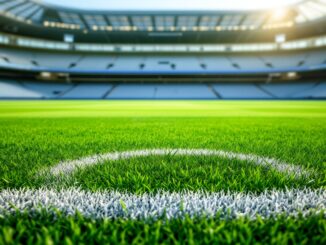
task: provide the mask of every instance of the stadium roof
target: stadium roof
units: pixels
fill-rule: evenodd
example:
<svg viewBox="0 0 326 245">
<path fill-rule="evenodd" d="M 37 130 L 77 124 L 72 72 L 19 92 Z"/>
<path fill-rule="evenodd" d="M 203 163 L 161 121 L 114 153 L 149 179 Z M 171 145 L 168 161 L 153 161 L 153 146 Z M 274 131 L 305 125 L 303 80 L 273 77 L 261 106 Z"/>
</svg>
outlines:
<svg viewBox="0 0 326 245">
<path fill-rule="evenodd" d="M 142 11 L 129 11 L 124 10 L 116 11 L 100 10 L 102 11 L 86 10 L 82 10 L 74 8 L 57 7 L 56 5 L 50 5 L 42 1 L 13 0 L 9 1 L 5 0 L 0 0 L 0 15 L 16 19 L 31 24 L 36 24 L 54 28 L 109 31 L 199 31 L 242 30 L 262 28 L 269 29 L 269 28 L 290 27 L 295 24 L 302 23 L 322 18 L 326 16 L 326 0 L 313 0 L 301 1 L 290 6 L 271 11 L 256 10 L 254 11 L 217 11 L 213 9 L 209 11 Z M 78 2 L 76 1 L 67 1 L 66 7 Z M 275 3 L 280 3 L 280 1 L 276 0 Z M 232 0 L 228 2 L 233 2 L 236 0 Z"/>
<path fill-rule="evenodd" d="M 148 5 L 138 4 L 138 9 L 133 7 L 135 3 L 129 5 L 130 10 L 120 8 L 125 2 L 112 3 L 110 9 L 98 6 L 99 10 L 94 10 L 98 0 L 88 1 L 84 0 L 66 1 L 65 5 L 60 5 L 63 1 L 45 0 L 0 0 L 0 32 L 37 38 L 42 38 L 60 41 L 67 34 L 73 34 L 76 42 L 101 43 L 176 43 L 191 42 L 208 43 L 246 42 L 261 42 L 272 41 L 276 33 L 286 33 L 288 40 L 324 35 L 325 31 L 326 11 L 326 0 L 312 0 L 298 1 L 294 0 L 284 1 L 276 0 L 272 2 L 278 7 L 271 9 L 263 9 L 237 10 L 238 7 L 222 7 L 222 1 L 211 1 L 217 4 L 207 10 L 202 9 L 194 10 L 185 7 L 181 8 L 178 4 L 174 5 L 175 10 L 162 10 L 158 5 L 154 11 L 148 9 L 155 4 Z M 184 5 L 197 9 L 200 2 L 205 7 L 209 0 L 203 0 Z M 257 3 L 257 7 L 268 6 L 265 1 L 250 1 Z M 249 1 L 243 1 L 238 5 L 242 7 L 244 2 L 249 3 Z M 229 5 L 237 0 L 228 0 Z M 93 8 L 87 8 L 90 2 Z M 183 4 L 186 0 L 179 0 Z M 289 4 L 281 7 L 285 2 Z M 164 1 L 170 4 L 171 0 Z M 104 4 L 109 1 L 100 1 Z"/>
<path fill-rule="evenodd" d="M 160 1 L 144 0 L 140 1 L 128 0 L 113 1 L 101 0 L 72 0 L 68 1 L 64 0 L 39 0 L 46 4 L 50 4 L 54 6 L 87 10 L 131 10 L 242 10 L 265 9 L 285 6 L 291 4 L 297 3 L 301 0 L 276 0 L 272 1 L 250 0 L 243 1 L 243 0 L 214 1 L 208 0 L 170 0 Z"/>
</svg>

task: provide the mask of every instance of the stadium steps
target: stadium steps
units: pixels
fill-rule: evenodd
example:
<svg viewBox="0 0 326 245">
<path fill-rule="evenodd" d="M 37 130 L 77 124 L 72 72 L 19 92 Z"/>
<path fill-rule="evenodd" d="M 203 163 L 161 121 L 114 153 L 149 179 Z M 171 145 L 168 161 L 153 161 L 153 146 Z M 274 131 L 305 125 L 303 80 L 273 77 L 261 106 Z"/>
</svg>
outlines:
<svg viewBox="0 0 326 245">
<path fill-rule="evenodd" d="M 56 97 L 59 98 L 63 98 L 66 94 L 75 89 L 78 85 L 79 84 L 74 84 L 73 86 L 69 88 L 65 91 L 63 91 Z"/>
<path fill-rule="evenodd" d="M 107 99 L 112 92 L 117 86 L 116 84 L 112 84 L 114 85 L 100 98 L 105 99 Z"/>
<path fill-rule="evenodd" d="M 222 97 L 214 88 L 211 84 L 207 84 L 208 88 L 212 91 L 213 95 L 214 93 L 215 95 L 218 99 L 222 99 Z"/>
<path fill-rule="evenodd" d="M 316 82 L 314 86 L 309 89 L 299 92 L 293 95 L 293 98 L 300 99 L 326 99 L 326 82 Z"/>
<path fill-rule="evenodd" d="M 46 82 L 41 82 L 21 81 L 21 82 L 25 88 L 36 92 L 41 94 L 42 95 L 44 99 L 60 99 L 61 95 L 75 85 L 66 83 Z"/>
<path fill-rule="evenodd" d="M 219 83 L 217 84 L 212 84 L 212 87 L 218 92 L 222 99 L 271 99 L 275 98 L 261 90 L 253 83 Z"/>
<path fill-rule="evenodd" d="M 154 89 L 154 95 L 153 95 L 155 99 L 157 96 L 158 88 L 156 86 Z"/>
<path fill-rule="evenodd" d="M 262 87 L 258 84 L 255 84 L 256 87 L 263 92 L 268 95 L 275 99 L 277 98 L 277 96 L 269 91 Z"/>
<path fill-rule="evenodd" d="M 0 79 L 0 99 L 43 99 L 42 94 L 39 93 L 30 89 L 26 88 L 18 81 L 13 80 L 15 81 L 4 80 Z"/>
<path fill-rule="evenodd" d="M 301 98 L 300 96 L 311 93 L 311 94 L 307 96 L 309 97 L 314 97 L 314 94 L 316 94 L 316 90 L 318 91 L 320 86 L 321 88 L 323 85 L 323 83 L 321 82 L 315 82 L 313 86 L 308 89 L 303 90 L 299 92 L 293 93 L 291 96 L 295 98 Z M 321 90 L 319 91 L 323 93 L 324 90 L 323 89 L 319 89 Z"/>
<path fill-rule="evenodd" d="M 295 83 L 289 82 L 291 83 L 270 83 L 258 85 L 263 89 L 264 89 L 270 93 L 275 95 L 275 98 L 280 99 L 288 99 L 295 98 L 295 95 L 302 92 L 307 91 L 308 91 L 313 88 L 316 87 L 316 83 L 309 82 L 299 83 Z"/>
<path fill-rule="evenodd" d="M 25 85 L 24 81 L 17 80 L 16 82 L 24 89 L 35 92 L 35 91 L 29 88 Z M 38 94 L 40 94 L 40 98 L 38 99 L 46 99 L 46 96 L 44 94 L 40 93 Z"/>
<path fill-rule="evenodd" d="M 78 83 L 74 88 L 69 91 L 68 91 L 61 97 L 64 99 L 102 99 L 103 96 L 111 89 L 113 85 L 108 83 Z"/>
</svg>

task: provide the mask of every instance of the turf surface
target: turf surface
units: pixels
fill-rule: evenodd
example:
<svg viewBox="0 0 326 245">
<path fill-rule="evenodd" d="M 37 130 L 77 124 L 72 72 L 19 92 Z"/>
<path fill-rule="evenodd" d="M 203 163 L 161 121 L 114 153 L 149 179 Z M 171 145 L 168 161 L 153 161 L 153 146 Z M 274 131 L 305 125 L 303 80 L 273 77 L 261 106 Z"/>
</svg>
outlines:
<svg viewBox="0 0 326 245">
<path fill-rule="evenodd" d="M 305 218 L 289 218 L 281 216 L 276 219 L 270 219 L 266 220 L 258 219 L 253 221 L 244 218 L 236 220 L 220 220 L 217 218 L 207 218 L 175 220 L 165 222 L 159 221 L 132 221 L 119 219 L 114 221 L 108 220 L 103 220 L 99 221 L 90 219 L 86 219 L 82 216 L 65 218 L 56 216 L 56 221 L 53 223 L 53 217 L 44 213 L 31 220 L 28 215 L 21 214 L 7 219 L 0 219 L 0 244 L 12 244 L 16 243 L 31 244 L 142 244 L 252 244 L 273 244 L 277 245 L 282 244 L 326 244 L 326 221 L 323 214 L 315 215 Z"/>
<path fill-rule="evenodd" d="M 58 188 L 75 187 L 93 191 L 102 190 L 117 190 L 135 193 L 155 192 L 159 190 L 175 191 L 190 190 L 195 191 L 202 190 L 211 192 L 220 191 L 261 192 L 268 189 L 303 188 L 325 188 L 326 181 L 326 101 L 229 101 L 225 102 L 207 101 L 109 101 L 105 102 L 83 101 L 1 101 L 0 106 L 0 190 L 8 188 L 35 188 L 49 185 L 48 181 L 37 174 L 41 171 L 64 161 L 100 153 L 140 149 L 169 148 L 199 148 L 214 149 L 272 157 L 291 164 L 302 166 L 315 172 L 313 176 L 297 179 L 250 163 L 213 157 L 154 156 L 109 162 L 79 171 L 69 179 L 55 184 Z M 312 230 L 312 226 L 306 226 L 304 217 L 298 221 L 286 219 L 242 222 L 238 221 L 215 221 L 203 229 L 214 229 L 223 223 L 223 230 L 230 233 L 231 238 L 236 225 L 241 234 L 235 241 L 241 242 L 241 236 L 247 241 L 273 241 L 279 239 L 298 241 L 304 243 L 308 241 L 320 242 L 325 229 L 324 215 L 308 218 L 318 229 Z M 1 238 L 22 232 L 22 237 L 34 234 L 30 242 L 62 239 L 87 242 L 88 237 L 94 241 L 110 241 L 104 237 L 100 238 L 85 227 L 94 221 L 85 221 L 80 217 L 73 221 L 68 218 L 61 217 L 45 232 L 49 218 L 34 219 L 34 224 L 28 222 L 24 216 L 12 217 L 10 221 L 0 220 Z M 97 221 L 100 228 L 109 225 L 113 235 L 121 239 L 124 231 L 129 240 L 152 243 L 145 237 L 144 226 L 138 221 Z M 176 226 L 184 228 L 183 235 L 194 232 L 195 243 L 202 236 L 208 239 L 210 234 L 195 228 L 191 224 L 181 225 L 182 221 L 170 221 L 174 224 L 164 224 L 156 236 L 153 228 L 148 230 L 150 239 L 160 236 L 159 241 L 174 241 L 164 239 Z M 69 228 L 56 235 L 56 231 L 60 226 L 65 227 L 73 222 L 76 229 L 85 229 L 85 234 L 79 238 L 74 237 L 74 231 Z M 284 235 L 274 235 L 268 229 L 274 228 L 276 233 L 281 225 Z M 246 233 L 253 233 L 257 228 L 262 232 L 249 238 Z M 216 236 L 217 240 L 227 242 L 229 238 Z M 35 227 L 41 228 L 42 232 L 36 237 Z M 205 218 L 193 223 L 193 225 L 205 223 Z M 181 241 L 182 235 L 174 239 Z M 137 238 L 138 231 L 143 235 Z M 300 235 L 292 234 L 300 231 Z"/>
</svg>

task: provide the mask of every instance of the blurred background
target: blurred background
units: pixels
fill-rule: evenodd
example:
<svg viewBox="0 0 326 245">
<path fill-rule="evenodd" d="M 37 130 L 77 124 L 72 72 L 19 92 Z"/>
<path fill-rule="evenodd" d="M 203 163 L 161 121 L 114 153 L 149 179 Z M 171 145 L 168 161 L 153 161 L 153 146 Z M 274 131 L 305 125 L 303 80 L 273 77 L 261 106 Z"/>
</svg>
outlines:
<svg viewBox="0 0 326 245">
<path fill-rule="evenodd" d="M 208 100 L 231 99 L 326 99 L 326 0 L 286 1 L 275 0 L 271 2 L 261 1 L 199 1 L 169 0 L 159 3 L 152 1 L 111 1 L 95 0 L 91 1 L 35 0 L 0 0 L 0 99 L 203 99 Z"/>
</svg>

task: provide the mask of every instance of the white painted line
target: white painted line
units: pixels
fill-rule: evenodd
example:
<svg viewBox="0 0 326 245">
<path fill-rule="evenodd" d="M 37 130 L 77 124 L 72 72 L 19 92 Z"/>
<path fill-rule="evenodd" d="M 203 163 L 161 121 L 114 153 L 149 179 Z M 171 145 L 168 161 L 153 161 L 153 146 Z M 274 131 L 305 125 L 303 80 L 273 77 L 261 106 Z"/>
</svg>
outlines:
<svg viewBox="0 0 326 245">
<path fill-rule="evenodd" d="M 215 193 L 195 192 L 186 192 L 178 193 L 160 192 L 156 194 L 145 194 L 139 195 L 116 192 L 117 191 L 94 192 L 84 191 L 77 188 L 71 188 L 65 190 L 45 189 L 31 190 L 27 189 L 15 190 L 4 190 L 0 192 L 0 214 L 5 216 L 16 213 L 17 211 L 30 213 L 31 215 L 41 211 L 42 208 L 51 213 L 52 208 L 59 210 L 65 215 L 74 215 L 76 211 L 86 217 L 98 219 L 105 218 L 147 219 L 150 218 L 156 219 L 164 217 L 168 219 L 177 218 L 182 218 L 186 215 L 193 217 L 204 215 L 211 216 L 220 215 L 219 218 L 231 218 L 233 219 L 245 216 L 253 220 L 258 215 L 264 218 L 274 217 L 280 214 L 291 216 L 297 216 L 299 212 L 305 215 L 326 211 L 326 189 L 321 189 L 313 190 L 309 189 L 297 190 L 297 189 L 278 191 L 267 191 L 258 195 L 241 193 L 219 192 Z"/>
<path fill-rule="evenodd" d="M 155 156 L 175 155 L 184 156 L 213 156 L 230 159 L 236 159 L 242 161 L 249 161 L 257 165 L 266 167 L 270 167 L 282 173 L 293 175 L 298 177 L 303 176 L 310 176 L 310 171 L 304 169 L 300 166 L 282 162 L 272 158 L 264 157 L 252 154 L 246 154 L 230 152 L 220 150 L 200 149 L 146 149 L 142 150 L 137 150 L 131 151 L 117 152 L 102 154 L 95 155 L 75 160 L 67 161 L 62 162 L 46 171 L 42 171 L 44 175 L 49 173 L 54 176 L 66 176 L 71 174 L 78 169 L 82 169 L 89 166 L 100 164 L 106 161 L 114 161 L 122 159 L 126 159 L 138 157 Z"/>
</svg>

